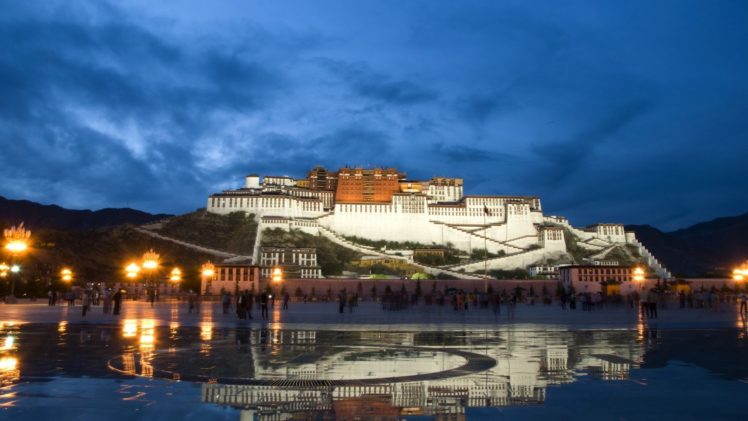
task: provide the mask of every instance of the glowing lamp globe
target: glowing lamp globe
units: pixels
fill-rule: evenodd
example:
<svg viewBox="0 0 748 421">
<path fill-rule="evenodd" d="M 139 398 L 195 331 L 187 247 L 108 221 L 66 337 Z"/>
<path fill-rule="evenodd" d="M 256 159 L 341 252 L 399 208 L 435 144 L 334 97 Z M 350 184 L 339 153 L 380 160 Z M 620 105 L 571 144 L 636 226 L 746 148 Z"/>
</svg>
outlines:
<svg viewBox="0 0 748 421">
<path fill-rule="evenodd" d="M 215 274 L 215 267 L 211 262 L 207 262 L 201 266 L 201 273 L 203 277 L 209 278 L 214 276 Z"/>
</svg>

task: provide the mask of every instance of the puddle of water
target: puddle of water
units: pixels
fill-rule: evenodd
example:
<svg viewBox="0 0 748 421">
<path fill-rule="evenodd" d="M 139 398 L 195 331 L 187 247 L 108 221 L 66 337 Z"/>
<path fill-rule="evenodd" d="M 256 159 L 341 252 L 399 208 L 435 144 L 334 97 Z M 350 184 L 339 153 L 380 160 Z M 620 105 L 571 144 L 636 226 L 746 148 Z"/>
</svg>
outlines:
<svg viewBox="0 0 748 421">
<path fill-rule="evenodd" d="M 492 419 L 498 417 L 637 418 L 655 414 L 693 418 L 698 414 L 728 418 L 741 413 L 742 399 L 748 391 L 747 341 L 739 330 L 617 330 L 553 331 L 537 328 L 455 331 L 397 332 L 227 328 L 209 325 L 193 327 L 159 326 L 151 319 L 130 319 L 119 325 L 49 324 L 3 324 L 0 333 L 0 415 L 15 418 L 133 418 L 190 417 L 260 419 L 313 418 L 326 419 L 434 417 L 449 416 Z M 683 401 L 691 392 L 703 399 Z"/>
</svg>

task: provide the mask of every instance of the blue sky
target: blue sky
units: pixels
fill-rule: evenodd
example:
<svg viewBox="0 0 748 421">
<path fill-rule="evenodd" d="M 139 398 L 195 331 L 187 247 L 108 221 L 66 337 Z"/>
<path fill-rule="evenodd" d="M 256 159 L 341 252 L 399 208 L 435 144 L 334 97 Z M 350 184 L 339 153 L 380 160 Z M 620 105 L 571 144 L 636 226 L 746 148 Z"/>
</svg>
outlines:
<svg viewBox="0 0 748 421">
<path fill-rule="evenodd" d="M 463 177 L 469 193 L 540 195 L 546 213 L 565 215 L 578 225 L 602 221 L 651 224 L 669 230 L 707 219 L 748 212 L 748 78 L 748 2 L 739 1 L 545 1 L 339 1 L 93 2 L 0 0 L 0 136 L 3 146 L 0 155 L 0 195 L 78 208 L 132 207 L 154 212 L 182 213 L 203 206 L 208 193 L 240 185 L 245 173 L 303 175 L 310 166 L 378 165 L 396 166 L 414 179 L 438 175 Z"/>
</svg>

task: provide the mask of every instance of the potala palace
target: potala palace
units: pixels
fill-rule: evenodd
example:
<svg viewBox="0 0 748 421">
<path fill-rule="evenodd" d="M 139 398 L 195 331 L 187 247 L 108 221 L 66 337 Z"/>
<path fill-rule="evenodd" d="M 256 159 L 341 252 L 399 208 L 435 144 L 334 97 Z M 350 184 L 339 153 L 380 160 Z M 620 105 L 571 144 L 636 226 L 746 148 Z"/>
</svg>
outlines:
<svg viewBox="0 0 748 421">
<path fill-rule="evenodd" d="M 567 247 L 569 242 L 588 252 L 591 258 L 604 261 L 607 253 L 616 248 L 633 251 L 660 277 L 671 277 L 668 272 L 630 232 L 625 232 L 622 224 L 601 223 L 585 228 L 574 228 L 565 217 L 544 215 L 540 198 L 533 196 L 464 195 L 462 178 L 437 177 L 424 181 L 408 180 L 404 174 L 395 169 L 342 168 L 335 172 L 316 166 L 302 180 L 286 176 L 271 176 L 247 175 L 243 187 L 209 195 L 207 206 L 209 213 L 224 214 L 241 211 L 254 215 L 259 225 L 258 238 L 266 228 L 296 229 L 315 235 L 322 235 L 339 244 L 356 249 L 366 254 L 409 257 L 402 251 L 378 251 L 350 242 L 351 237 L 398 242 L 414 242 L 436 246 L 450 246 L 468 253 L 473 250 L 484 249 L 496 256 L 484 261 L 467 261 L 437 270 L 464 274 L 485 269 L 502 269 L 525 268 L 553 261 L 575 262 Z M 260 241 L 255 241 L 254 260 L 258 262 Z M 438 268 L 426 268 L 433 272 Z"/>
</svg>

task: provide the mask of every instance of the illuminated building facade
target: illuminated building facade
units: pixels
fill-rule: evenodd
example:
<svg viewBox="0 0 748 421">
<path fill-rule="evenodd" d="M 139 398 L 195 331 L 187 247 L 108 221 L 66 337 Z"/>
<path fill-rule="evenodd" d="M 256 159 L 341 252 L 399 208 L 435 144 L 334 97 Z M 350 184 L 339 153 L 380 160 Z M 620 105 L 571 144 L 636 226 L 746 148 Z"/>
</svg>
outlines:
<svg viewBox="0 0 748 421">
<path fill-rule="evenodd" d="M 439 246 L 448 245 L 468 253 L 475 249 L 484 249 L 498 256 L 483 262 L 468 262 L 448 268 L 456 273 L 467 273 L 490 269 L 522 269 L 548 261 L 571 260 L 566 247 L 567 236 L 585 250 L 601 252 L 614 246 L 628 244 L 636 248 L 649 267 L 660 277 L 672 277 L 666 268 L 637 240 L 633 232 L 625 232 L 622 224 L 600 224 L 584 229 L 574 228 L 565 217 L 544 215 L 540 198 L 534 196 L 464 195 L 462 178 L 435 177 L 429 180 L 408 180 L 404 174 L 393 168 L 342 168 L 336 172 L 315 166 L 303 180 L 280 175 L 261 178 L 256 175 L 247 176 L 244 187 L 210 195 L 206 208 L 211 213 L 226 214 L 239 211 L 254 215 L 260 225 L 256 245 L 265 228 L 298 229 L 313 235 L 322 235 L 348 248 L 345 238 L 352 237 L 399 242 L 411 242 Z M 260 261 L 259 245 L 252 253 L 256 263 Z"/>
</svg>

